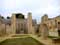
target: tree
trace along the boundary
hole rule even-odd
[[[7,15],[7,19],[10,19],[9,15],[8,17]]]
[[[5,19],[3,18],[5,17],[1,16],[2,19]]]
[[[22,13],[18,13],[17,15],[16,13],[16,18],[24,19],[24,15]]]

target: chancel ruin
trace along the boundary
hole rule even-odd
[[[37,25],[35,18],[33,21],[32,18],[32,13],[28,13],[28,18],[26,19],[24,15],[21,13],[13,13],[11,17],[7,17],[7,19],[6,19],[1,16],[0,17],[0,36],[8,34],[8,35],[11,34],[31,34],[35,33],[36,29],[35,26],[36,28],[36,23]]]
[[[12,39],[19,38],[20,39],[21,38],[22,39],[24,38],[31,37],[28,39],[32,40],[30,38],[37,40],[39,43],[39,45],[42,43],[44,45],[60,45],[60,15],[52,18],[49,18],[48,14],[45,14],[42,16],[39,24],[37,23],[36,19],[34,19],[32,18],[32,14],[30,11],[27,15],[27,18],[24,17],[26,16],[22,13],[12,13],[12,16],[11,17],[7,16],[7,18],[4,18],[4,17],[0,15],[0,42],[2,42],[6,40],[8,39]],[[18,44],[21,42],[17,43],[17,42],[14,43],[14,42],[10,44],[13,44],[15,45],[15,43]],[[22,44],[25,44],[25,42],[23,43],[22,41]],[[6,44],[8,44],[7,41]],[[0,45],[3,44],[3,43],[0,44]],[[15,36],[15,37],[14,38],[14,36]],[[26,40],[27,39],[25,39],[25,40]],[[19,39],[19,41],[20,41],[20,40]],[[27,43],[26,42],[26,44],[27,44]],[[5,44],[4,43],[4,45],[5,45]]]
[[[35,19],[32,19],[32,13],[29,12],[27,15],[27,18],[25,18],[24,14],[20,13],[12,13],[12,16],[11,17],[7,17],[7,19],[6,19],[1,16],[0,17],[0,36],[8,35],[13,34],[37,34],[37,33],[43,37],[46,37],[50,35],[51,36],[60,36],[60,16],[59,16],[52,18],[48,18],[48,15],[46,13],[45,15],[41,17],[41,21],[38,25]]]

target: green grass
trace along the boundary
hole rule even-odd
[[[14,35],[11,37],[25,37],[30,35]]]
[[[20,38],[8,39],[0,43],[0,45],[43,45],[43,44],[32,38],[30,37],[26,37],[28,38]]]
[[[60,37],[52,36],[47,36],[50,38],[55,39],[53,38],[60,39]]]

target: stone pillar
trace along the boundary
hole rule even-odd
[[[5,35],[6,34],[5,25],[6,24],[1,24],[1,28],[0,32],[1,36]]]
[[[48,28],[46,24],[40,24],[40,31],[39,31],[42,38],[43,39],[47,39],[48,35]]]
[[[40,24],[39,33],[40,34],[43,39],[44,37],[44,30],[42,29],[44,29],[42,24]]]
[[[12,14],[11,20],[11,24],[12,34],[15,34],[16,32],[16,15],[14,14]]]
[[[11,26],[10,25],[6,25],[6,34],[8,35],[12,33]]]
[[[32,13],[28,13],[27,25],[28,25],[28,34],[33,34],[34,32],[33,33],[32,21]]]
[[[2,32],[2,27],[1,16],[0,19],[0,35],[2,34],[1,30]]]

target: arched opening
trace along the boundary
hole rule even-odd
[[[58,34],[60,37],[60,22],[58,22]]]

